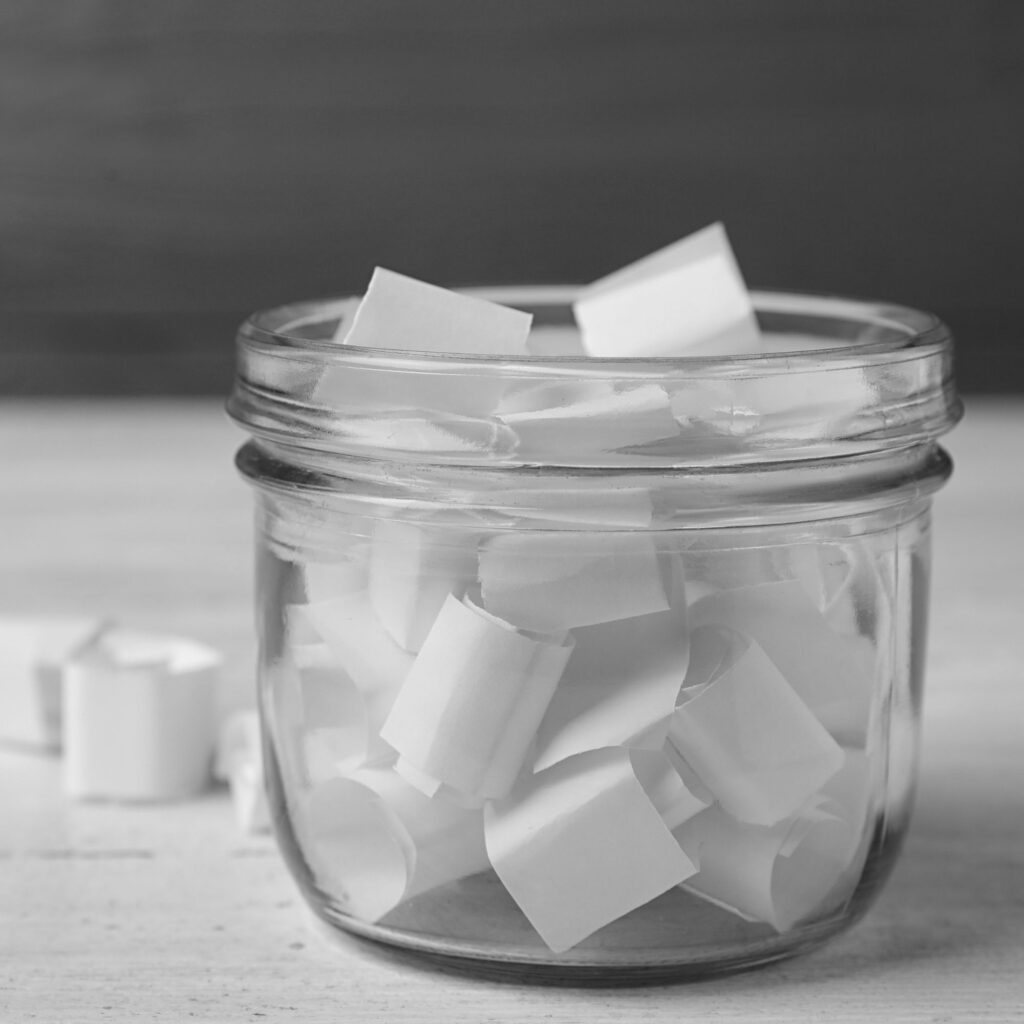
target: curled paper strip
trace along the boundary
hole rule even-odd
[[[487,610],[521,628],[543,633],[557,633],[580,626],[593,625],[667,610],[670,606],[666,573],[653,540],[647,535],[609,534],[593,537],[520,533],[496,537],[481,547],[479,568],[482,597]]]
[[[495,303],[461,294],[377,267],[351,326],[344,336],[345,345],[379,349],[393,349],[420,352],[504,355],[524,354],[533,315]]]
[[[365,768],[346,778],[337,778],[313,789],[299,817],[309,832],[303,843],[305,855],[318,884],[353,916],[373,923],[411,897],[487,869],[488,863],[484,845],[481,813],[427,798],[388,768]]]
[[[603,357],[665,356],[697,354],[735,354],[760,351],[761,343],[753,308],[723,226],[717,223],[601,279],[582,290],[574,304],[576,320],[582,330],[583,345],[589,355]]]
[[[697,806],[667,762],[658,753],[613,748],[580,754],[522,781],[508,798],[486,805],[484,813],[487,851],[496,873],[548,947],[555,952],[566,951],[605,925],[644,904],[695,874],[696,866],[674,838],[662,814],[674,820]]]
[[[606,393],[565,405],[499,414],[501,421],[514,432],[517,441],[516,452],[522,456],[566,451],[601,453],[644,444],[675,436],[680,432],[666,393],[660,386],[652,384],[619,390],[606,386]]]
[[[760,825],[772,825],[795,813],[843,765],[843,751],[801,700],[758,645],[737,635],[733,650],[710,683],[695,690],[674,712],[668,732],[668,741],[714,795],[726,812],[742,821]]]
[[[69,663],[64,678],[65,712],[63,726],[65,791],[75,797],[132,800],[168,800],[191,796],[208,784],[215,743],[215,699],[221,661],[219,653],[188,639],[118,630],[105,632],[100,642]]]
[[[395,700],[380,735],[399,753],[398,770],[409,767],[409,777],[421,785],[426,777],[470,799],[493,799],[507,794],[521,770],[536,732],[572,650],[573,642],[568,636],[544,636],[522,632],[469,602],[448,597]]]
[[[843,873],[852,836],[848,822],[812,806],[798,816],[768,828],[742,824],[714,806],[683,823],[674,833],[683,849],[699,861],[700,871],[685,882],[684,888],[750,921],[767,923],[782,933],[823,907],[824,901]]]
[[[475,535],[449,530],[429,529],[392,520],[380,520],[375,527],[370,562],[369,596],[372,607],[387,631],[402,648],[413,653],[419,650],[448,595],[462,596],[471,582],[475,582],[477,560]]]
[[[750,638],[761,647],[794,690],[833,735],[846,746],[864,746],[874,685],[874,647],[867,638],[836,632],[823,617],[799,583],[792,580],[731,589],[704,598],[691,606],[691,623],[725,625]]]

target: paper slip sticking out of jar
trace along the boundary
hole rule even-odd
[[[481,547],[479,569],[482,597],[487,610],[523,629],[551,633],[663,611],[670,608],[668,572],[651,537],[639,534],[606,534],[585,539],[556,533],[520,533],[496,537]]]
[[[697,867],[674,838],[665,819],[677,821],[701,810],[704,804],[691,795],[665,759],[656,752],[613,748],[582,753],[520,782],[510,797],[484,807],[486,846],[494,870],[543,940],[555,952],[566,951],[600,929],[694,875]]]
[[[73,618],[4,618],[0,619],[0,741],[41,750],[56,751],[60,748],[62,711],[61,680],[66,663],[96,641],[105,626],[100,620]]]
[[[500,304],[461,294],[377,267],[350,328],[343,335],[344,345],[378,349],[392,349],[416,352],[510,355],[524,354],[533,316]]]
[[[477,607],[470,600],[448,597],[399,692],[380,734],[399,754],[397,768],[432,796],[442,784],[468,800],[495,799],[508,793],[521,770],[536,733],[574,646],[568,635],[540,635],[521,631]]]
[[[422,893],[487,869],[488,863],[484,842],[481,812],[427,798],[389,768],[365,768],[346,778],[335,779],[313,789],[299,820],[309,823],[304,849],[314,875],[321,886],[338,897],[347,911],[363,921],[375,922],[403,902]]]
[[[191,796],[208,785],[215,742],[216,690],[221,662],[219,653],[188,639],[116,629],[105,633],[100,642],[68,665],[64,679],[65,710],[63,727],[65,791],[76,797],[121,800],[171,800]]]
[[[794,814],[843,765],[842,749],[796,694],[758,644],[736,635],[733,650],[712,681],[692,692],[675,711],[668,732],[668,740],[727,812],[741,821],[770,826]]]
[[[714,806],[683,823],[674,833],[682,848],[699,860],[700,871],[684,883],[684,888],[750,921],[767,923],[782,933],[822,906],[822,902],[842,875],[853,838],[849,823],[812,805],[796,816],[768,829],[742,824]]]
[[[214,768],[214,777],[229,784],[237,821],[241,830],[248,834],[270,831],[270,818],[265,791],[259,716],[254,709],[234,713],[223,723],[218,740]]]
[[[581,332],[587,355],[607,358],[698,355],[732,355],[761,351],[761,340],[753,307],[722,224],[717,223],[597,281],[581,291],[573,307]]]

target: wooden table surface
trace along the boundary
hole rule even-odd
[[[952,482],[937,500],[933,610],[921,783],[914,823],[902,860],[876,907],[857,927],[814,955],[765,970],[705,983],[634,990],[522,988],[454,977],[393,961],[353,941],[329,944],[313,931],[271,839],[240,835],[223,790],[180,805],[138,808],[70,803],[61,796],[58,760],[10,753],[0,754],[0,1021],[11,1021],[588,1021],[773,1021],[1024,1021],[1024,541],[1023,402],[974,402],[948,445],[958,463]],[[8,404],[0,413],[0,612],[103,612],[125,623],[184,632],[219,645],[228,657],[225,706],[246,703],[251,680],[249,496],[229,463],[239,438],[214,402],[95,404]]]

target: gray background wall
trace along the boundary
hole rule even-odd
[[[870,295],[935,309],[954,326],[960,343],[960,380],[968,391],[1024,390],[1024,4],[1019,0],[529,0],[334,0],[0,0],[0,391],[8,393],[218,393],[229,386],[233,327],[248,310],[296,299],[359,290],[376,262],[443,284],[588,280],[715,219],[725,220],[750,284]]]

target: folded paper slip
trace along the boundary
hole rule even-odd
[[[543,633],[558,633],[580,626],[586,626],[668,610],[670,606],[669,566],[663,565],[653,539],[645,535],[608,533],[595,536],[569,536],[555,532],[510,534],[496,537],[481,548],[479,568],[482,599],[487,610],[521,628]]]
[[[12,742],[20,746],[55,751],[60,747],[62,710],[61,679],[66,663],[94,643],[104,628],[101,622],[95,619],[0,617],[0,742]]]
[[[583,346],[590,356],[623,357],[738,354],[760,351],[761,343],[753,308],[723,226],[719,222],[601,279],[582,290],[573,306],[582,333]]]
[[[118,629],[107,632],[98,644],[68,664],[64,679],[64,785],[70,796],[122,800],[170,800],[191,796],[208,785],[216,735],[216,692],[222,659],[216,651],[188,639]]]
[[[846,746],[864,746],[874,686],[874,648],[868,638],[841,633],[832,628],[798,581],[783,581],[735,588],[701,599],[691,607],[691,623],[725,625],[750,638],[762,648],[794,690],[834,736]]]
[[[448,597],[401,688],[380,734],[399,754],[398,771],[409,767],[408,775],[418,786],[433,779],[432,791],[443,785],[468,798],[478,800],[504,797],[520,773],[538,727],[572,651],[573,642],[567,635],[544,636],[523,632],[465,600]]]
[[[700,872],[685,882],[684,888],[750,921],[767,923],[782,933],[823,907],[826,899],[845,869],[853,836],[848,822],[811,805],[799,815],[767,828],[740,823],[715,806],[686,821],[673,832],[683,849],[699,860]]]
[[[668,747],[677,751],[728,813],[744,822],[767,826],[793,815],[843,764],[843,751],[789,685],[758,645],[736,635],[733,649],[711,682],[686,695],[672,717],[668,732]]]
[[[531,315],[499,304],[464,295],[377,267],[351,326],[344,335],[344,345],[378,349],[394,349],[418,352],[506,355],[524,354],[532,320]]]
[[[462,597],[469,585],[476,580],[477,557],[475,536],[464,531],[432,529],[391,520],[381,520],[375,525],[370,560],[369,593],[371,606],[384,627],[399,646],[411,652],[419,651],[448,594]]]
[[[683,820],[702,809],[703,803],[690,794],[664,757],[656,752],[612,748],[580,754],[523,780],[506,799],[486,805],[484,813],[487,849],[493,869],[552,952],[565,952],[601,928],[651,900],[693,875],[697,868],[672,835],[668,822]]]
[[[349,913],[363,921],[374,922],[411,897],[484,870],[489,866],[484,846],[481,812],[427,798],[388,768],[367,768],[312,789],[296,819],[303,823],[302,848],[318,884]]]

